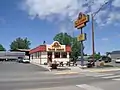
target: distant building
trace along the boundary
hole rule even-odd
[[[20,58],[24,58],[25,56],[25,52],[19,52],[15,51],[17,52],[13,51],[8,52],[10,51],[0,51],[0,60],[4,60],[13,59],[18,59],[20,56]]]
[[[120,58],[120,51],[119,50],[117,51],[112,51],[110,54],[110,55],[113,61],[114,60],[118,58]]]
[[[30,53],[29,55],[30,49],[19,49],[16,51],[20,52],[24,52],[25,54],[25,58],[31,59],[30,58]]]

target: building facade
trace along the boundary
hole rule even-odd
[[[70,61],[70,57],[71,47],[66,45],[61,45],[58,41],[54,41],[51,45],[41,45],[31,50],[30,51],[30,58],[31,62],[41,64],[43,64],[55,61],[60,62],[66,63],[66,62]]]
[[[116,60],[116,59],[120,58],[120,51],[112,51],[110,54],[110,55],[112,59],[112,60]]]

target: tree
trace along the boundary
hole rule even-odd
[[[95,52],[94,58],[97,60],[101,58],[101,56],[100,52],[96,53]]]
[[[60,44],[65,45],[71,45],[72,39],[72,37],[66,33],[60,33],[56,35],[53,39],[54,41],[58,41]]]
[[[76,37],[74,37],[74,38],[69,35],[66,33],[60,33],[56,35],[53,39],[55,41],[57,41],[61,44],[66,45],[70,45],[72,49],[72,51],[70,55],[70,56],[75,62],[77,59],[79,55],[80,57],[80,51],[81,49],[80,42],[78,42]]]
[[[112,52],[106,52],[106,56],[109,56],[111,53]]]
[[[17,39],[13,41],[10,46],[10,49],[14,51],[18,49],[29,49],[31,47],[29,47],[31,44],[29,40],[27,38],[23,39],[19,37],[20,38],[15,38]]]
[[[2,44],[0,44],[0,51],[6,51],[6,49],[4,48]]]
[[[73,61],[76,61],[79,55],[80,57],[81,54],[80,49],[81,51],[81,45],[79,41],[78,42],[76,36],[74,39],[73,37],[73,42],[72,46],[71,59],[72,57]]]

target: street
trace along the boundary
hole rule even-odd
[[[50,72],[43,68],[42,67],[30,64],[26,64],[14,62],[0,62],[0,90],[58,90],[64,89],[63,90],[99,90],[119,90],[120,76],[120,71],[109,72],[105,73],[92,73],[88,72],[76,74],[62,75],[63,74],[59,75],[55,74],[54,71]]]

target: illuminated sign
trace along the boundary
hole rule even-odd
[[[47,51],[65,51],[65,45],[61,45],[58,41],[54,41],[56,42],[53,42],[53,44],[49,46],[47,46]]]
[[[74,24],[75,24],[75,28],[79,29],[84,27],[85,25],[86,27],[86,24],[89,20],[89,15],[86,15],[82,13],[80,13],[77,20],[76,20]]]

